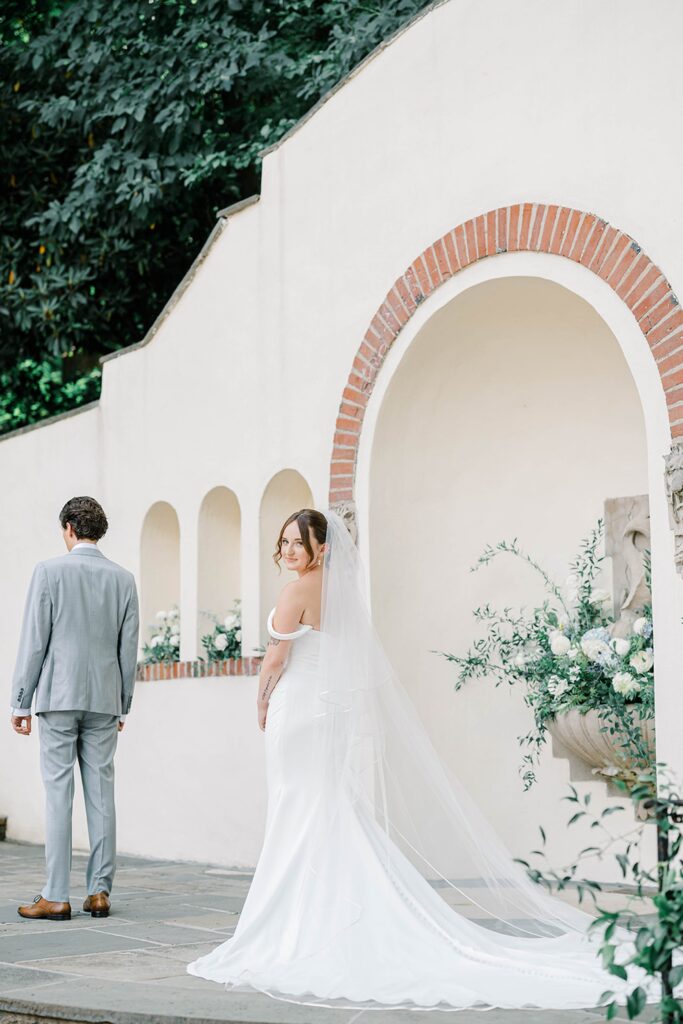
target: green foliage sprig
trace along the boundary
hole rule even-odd
[[[560,868],[543,870],[534,865],[547,859],[545,830],[540,826],[541,848],[530,853],[535,863],[516,857],[532,880],[554,893],[574,887],[581,902],[589,898],[598,912],[588,930],[600,933],[599,951],[604,969],[626,983],[638,971],[658,981],[661,997],[655,1016],[647,1016],[650,1022],[660,1021],[664,1024],[683,1024],[683,992],[679,991],[683,977],[683,804],[680,798],[680,787],[666,763],[658,762],[648,771],[639,773],[635,784],[629,787],[624,780],[616,780],[615,785],[628,795],[637,816],[644,806],[658,830],[658,856],[654,871],[646,867],[647,855],[642,844],[649,826],[642,821],[618,834],[608,825],[607,816],[626,811],[628,804],[610,805],[598,815],[589,808],[591,793],[580,797],[575,787],[569,784],[570,794],[562,797],[575,807],[567,825],[583,820],[594,831],[595,841],[580,851],[571,863]],[[602,884],[581,874],[583,861],[594,857],[602,861],[607,852],[614,856],[629,892],[624,907],[615,910],[599,905]],[[625,998],[629,1020],[638,1018],[646,1007],[647,993],[637,978]],[[620,1009],[615,990],[605,990],[597,1003],[605,1012],[605,1020],[613,1020]],[[627,940],[633,945],[632,955],[617,961],[622,939]],[[641,910],[646,899],[652,907],[652,912],[644,915]]]

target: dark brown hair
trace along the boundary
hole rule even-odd
[[[309,556],[309,566],[314,560],[314,555],[309,536],[309,529],[321,545],[326,541],[327,521],[324,515],[317,510],[305,508],[294,513],[287,518],[280,531],[273,559],[280,570],[281,552],[284,531],[291,522],[296,521],[298,525],[303,545]]]
[[[59,515],[60,524],[64,530],[70,522],[78,540],[83,539],[98,541],[108,530],[108,520],[100,504],[93,497],[81,496],[70,499],[63,507]]]

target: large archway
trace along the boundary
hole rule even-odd
[[[680,691],[680,652],[683,648],[683,581],[677,573],[664,459],[681,444],[683,421],[683,325],[678,301],[665,277],[632,240],[589,213],[566,217],[562,227],[559,207],[528,206],[495,212],[494,224],[515,224],[511,248],[477,244],[476,223],[490,242],[491,214],[449,233],[458,260],[464,249],[465,259],[454,268],[453,256],[444,264],[447,243],[443,239],[418,258],[398,280],[377,314],[359,349],[341,399],[331,466],[329,497],[330,505],[352,503],[357,514],[359,542],[369,574],[372,558],[368,537],[371,531],[370,484],[373,441],[382,404],[393,375],[423,327],[435,313],[456,297],[479,283],[497,278],[529,276],[557,282],[593,307],[617,339],[640,399],[645,428],[652,534],[653,608],[658,650],[656,726],[658,757],[683,773],[683,763],[675,723]],[[402,292],[402,321],[387,322],[397,292]],[[496,253],[498,260],[481,258]],[[442,269],[434,261],[440,254]]]
[[[484,258],[507,252],[530,252],[554,254],[581,264],[608,284],[631,311],[655,359],[666,401],[672,438],[683,438],[683,312],[669,281],[633,238],[594,214],[552,204],[520,203],[488,211],[457,226],[424,250],[396,280],[376,312],[358,348],[340,402],[330,468],[329,504],[355,499],[355,481],[359,444],[367,403],[377,377],[395,339],[428,296],[464,268]]]
[[[488,543],[514,539],[562,585],[580,542],[604,512],[603,499],[649,492],[646,432],[639,394],[615,334],[585,298],[554,282],[532,275],[490,279],[470,286],[433,311],[423,310],[418,329],[395,349],[373,398],[359,468],[360,523],[369,568],[372,615],[437,750],[509,840],[534,844],[536,823],[527,813],[532,800],[553,832],[561,832],[565,819],[555,797],[567,778],[567,763],[553,758],[548,744],[534,794],[524,795],[517,771],[521,756],[517,738],[530,728],[520,687],[494,689],[493,680],[476,680],[455,695],[456,667],[431,652],[440,650],[462,655],[484,631],[471,614],[478,605],[535,607],[546,596],[539,578],[526,564],[506,555],[472,575],[469,570]],[[606,559],[604,585],[609,587],[610,565]]]

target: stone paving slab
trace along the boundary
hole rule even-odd
[[[484,1011],[428,1011],[308,1007],[262,995],[226,991],[222,986],[186,974],[186,965],[224,941],[233,932],[253,874],[202,864],[177,863],[120,856],[110,917],[98,920],[83,912],[85,855],[74,855],[72,878],[72,920],[68,922],[30,922],[17,917],[17,903],[28,903],[40,890],[43,878],[43,848],[29,844],[0,843],[0,1024],[24,1024],[86,1021],[113,1024],[203,1024],[410,1024],[589,1024],[604,1020],[603,1012],[591,1009],[568,1011],[550,1010]],[[643,1020],[652,1019],[656,1008],[650,1006]],[[625,1010],[616,1020],[628,1020]]]

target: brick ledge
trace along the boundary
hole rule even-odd
[[[262,657],[253,656],[240,658],[229,658],[219,662],[212,662],[196,660],[186,661],[165,662],[150,664],[139,663],[137,667],[136,680],[142,682],[186,678],[195,678],[225,676],[254,676],[259,674],[262,662]]]

